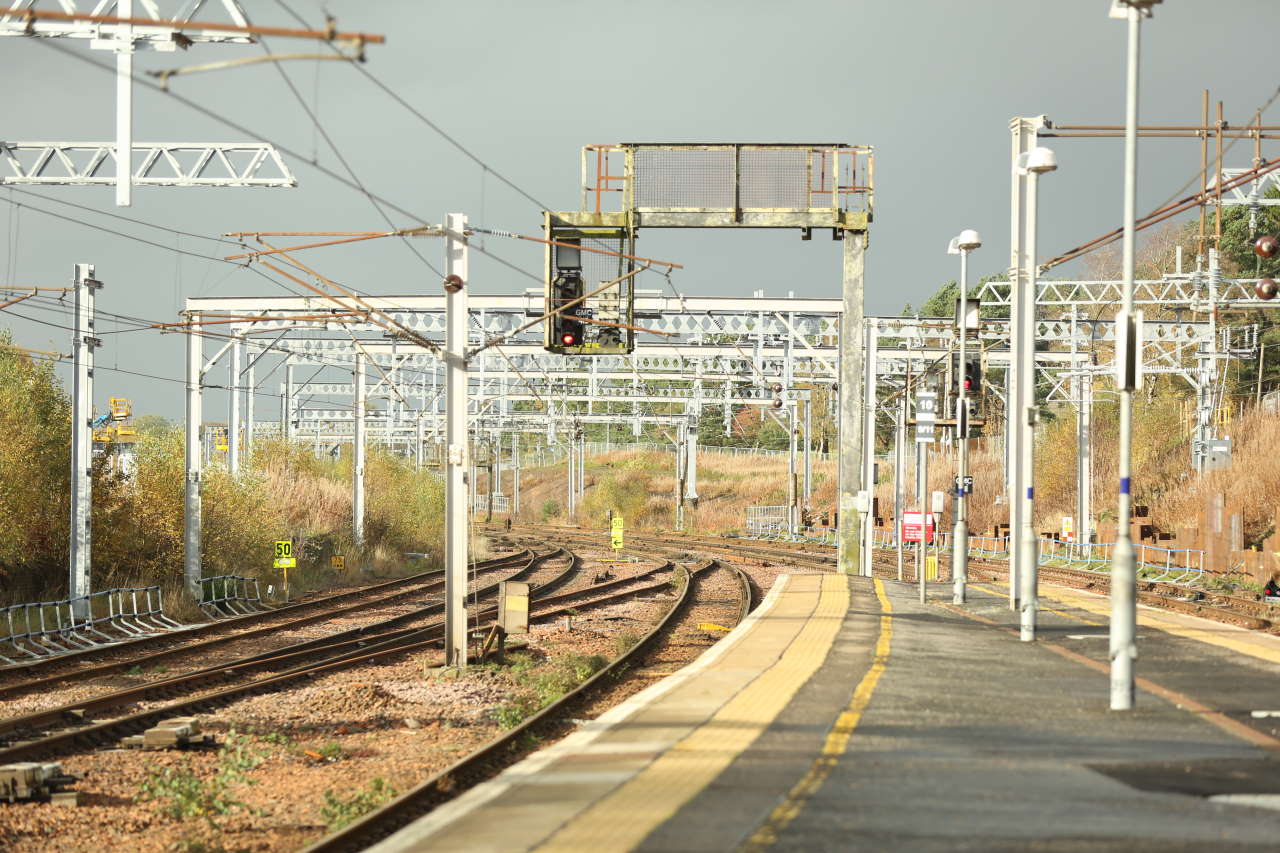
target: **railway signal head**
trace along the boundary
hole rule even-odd
[[[981,390],[982,384],[982,374],[981,353],[966,353],[964,369],[963,384],[966,395],[978,394]]]
[[[1274,279],[1268,278],[1264,278],[1259,280],[1255,286],[1255,292],[1259,299],[1266,300],[1272,300],[1280,289],[1280,287]]]
[[[1280,239],[1271,235],[1264,235],[1256,240],[1253,247],[1256,254],[1265,259],[1269,259],[1275,256],[1280,250]]]

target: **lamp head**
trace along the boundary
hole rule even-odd
[[[1058,166],[1055,152],[1051,149],[1043,147],[1037,147],[1018,156],[1018,173],[1025,174],[1033,173],[1040,174],[1056,170]]]
[[[951,239],[948,249],[948,254],[958,254],[962,251],[967,251],[979,248],[982,244],[980,235],[974,229],[965,229],[957,236]]]

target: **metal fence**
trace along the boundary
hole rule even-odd
[[[205,614],[215,618],[237,616],[263,612],[265,608],[260,597],[258,578],[232,575],[222,575],[200,579],[200,608]]]
[[[500,514],[510,514],[510,499],[507,495],[495,494],[491,496],[487,493],[475,493],[473,497],[473,514],[486,514],[489,510],[490,498],[492,496],[493,512]]]
[[[1173,549],[1140,543],[1135,545],[1139,575],[1143,580],[1196,586],[1203,581],[1205,552],[1197,549]],[[1051,539],[1040,539],[1038,543],[1038,564],[1070,568],[1107,573],[1113,559],[1114,543],[1077,543]],[[804,528],[795,536],[787,536],[785,507],[749,507],[747,511],[746,537],[806,539],[834,543],[839,535],[835,528]],[[969,536],[968,550],[969,556],[1008,560],[1010,554],[1010,537]],[[873,549],[896,550],[898,544],[896,530],[875,529],[872,536]],[[936,553],[951,553],[953,534],[939,530],[929,548]],[[903,542],[904,549],[913,550],[916,542]],[[776,512],[781,512],[781,523],[776,520]]]
[[[0,661],[10,664],[46,658],[94,647],[116,643],[130,638],[152,635],[183,626],[163,614],[163,597],[158,585],[138,588],[114,588],[74,599],[18,604],[0,608],[0,630],[7,630],[7,634],[0,637]],[[77,616],[78,611],[89,615]]]
[[[750,506],[746,508],[746,530],[748,536],[779,536],[788,534],[790,525],[789,506]]]

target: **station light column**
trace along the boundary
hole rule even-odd
[[[1024,285],[1020,320],[1021,345],[1019,352],[1018,408],[1014,411],[1021,417],[1017,428],[1021,435],[1018,452],[1019,481],[1024,491],[1018,497],[1020,504],[1019,530],[1015,531],[1020,560],[1019,576],[1020,640],[1027,642],[1035,640],[1038,605],[1038,544],[1035,527],[1034,506],[1034,428],[1037,420],[1035,358],[1036,295],[1037,269],[1036,257],[1038,182],[1040,175],[1057,169],[1056,157],[1050,149],[1037,147],[1019,157],[1019,168],[1027,175],[1025,220],[1026,272],[1020,278]]]
[[[1151,6],[1160,0],[1114,0],[1111,17],[1127,19],[1128,49],[1126,83],[1125,171],[1123,190],[1123,305],[1116,319],[1119,339],[1121,323],[1125,328],[1124,341],[1126,353],[1117,346],[1116,357],[1121,366],[1118,463],[1119,485],[1117,520],[1118,533],[1111,570],[1111,621],[1109,634],[1110,672],[1110,710],[1132,710],[1135,698],[1136,622],[1136,558],[1131,535],[1132,497],[1131,489],[1132,413],[1133,393],[1141,366],[1141,352],[1137,351],[1134,315],[1135,238],[1137,159],[1138,90],[1141,17],[1151,14]]]
[[[967,261],[969,252],[981,246],[981,238],[975,230],[967,229],[951,241],[949,252],[960,254],[959,297],[957,301],[956,328],[959,339],[959,369],[957,379],[956,425],[958,446],[957,453],[956,498],[952,550],[953,604],[963,604],[966,599],[968,552],[967,491],[969,437],[968,364],[967,341],[971,324],[977,325],[977,316],[971,317],[967,278]]]

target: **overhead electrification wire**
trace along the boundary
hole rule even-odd
[[[251,138],[260,139],[273,145],[279,150],[353,190],[380,202],[388,208],[416,222],[425,222],[426,219],[391,201],[365,188],[334,170],[315,162],[294,148],[260,133],[255,133],[243,125],[171,90],[165,89],[145,78],[134,75],[132,79],[134,83],[151,89],[177,101],[197,112]],[[51,39],[41,39],[38,43],[113,76],[117,74],[116,68],[99,62],[70,48],[64,47]],[[541,282],[541,277],[479,247],[472,247],[478,252],[492,258],[496,262],[530,279]]]
[[[282,65],[275,63],[275,68],[301,108],[306,113],[312,124],[314,131],[320,135],[351,178],[389,227],[395,229],[395,224],[377,199],[366,187],[311,108],[306,102]],[[401,241],[414,256],[436,275],[443,277],[443,273],[420,253],[405,237]],[[265,52],[270,53],[266,40],[259,39]],[[317,161],[313,157],[312,164]]]

